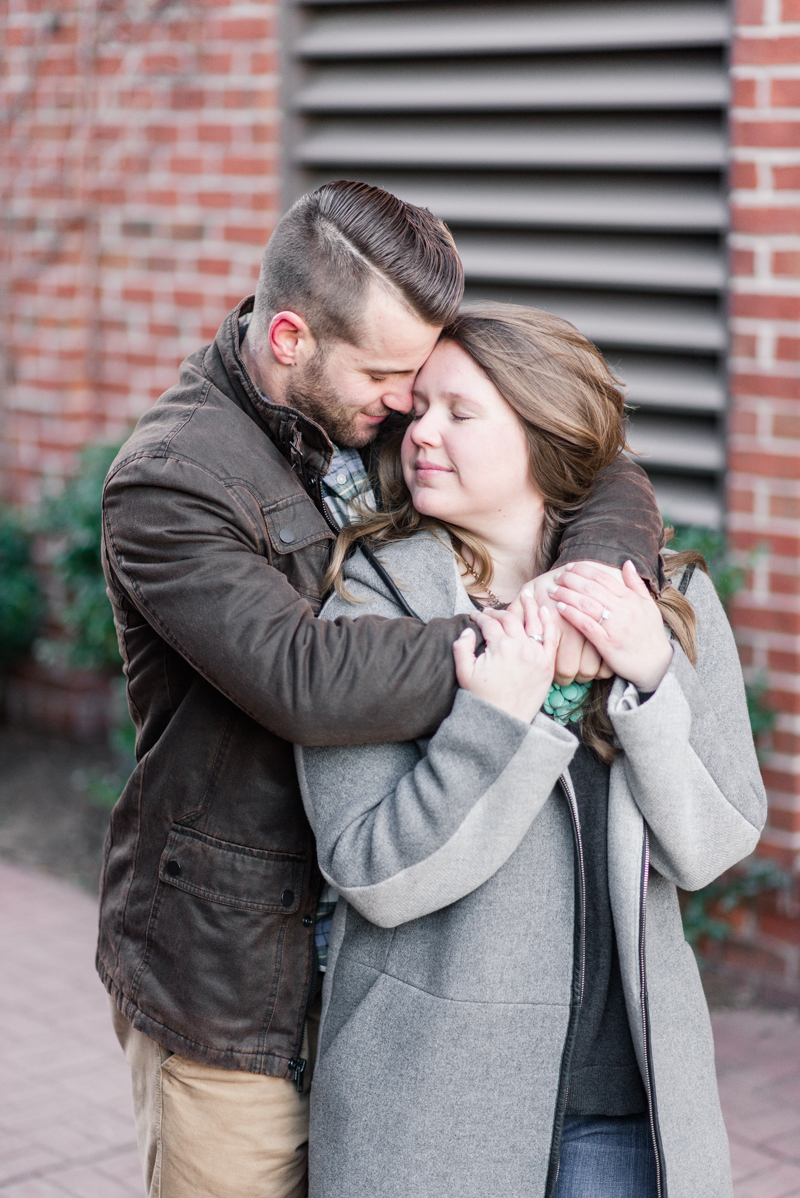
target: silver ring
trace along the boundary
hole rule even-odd
[[[544,642],[544,636],[541,634],[535,633],[533,634],[528,634],[530,640],[531,638],[538,643],[543,644]]]
[[[604,607],[600,616],[598,619],[598,624],[601,624],[604,620],[608,618],[611,614],[608,609]]]

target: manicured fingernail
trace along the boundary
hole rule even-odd
[[[528,598],[534,598],[534,592],[532,588],[525,586],[522,591],[522,595]]]
[[[555,595],[556,591],[556,588],[548,588],[547,594],[551,596]]]
[[[567,605],[563,602],[558,602],[556,606],[560,611],[565,610],[565,609]]]

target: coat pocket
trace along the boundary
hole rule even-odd
[[[148,925],[146,949],[130,996],[144,1013],[191,1042],[230,1055],[231,1067],[242,1068],[242,1060],[252,1060],[260,1066],[267,1029],[286,1039],[287,1056],[295,1039],[297,1014],[292,1004],[279,1001],[282,985],[302,987],[307,962],[304,955],[293,956],[292,925],[299,930],[301,902],[308,903],[307,880],[309,861],[302,855],[261,850],[230,843],[183,826],[172,826],[159,863],[159,882]]]
[[[296,856],[231,844],[188,828],[174,828],[170,833],[160,861],[159,879],[166,884],[221,905],[259,912],[291,914],[298,910],[305,862]]]

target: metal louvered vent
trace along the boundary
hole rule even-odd
[[[633,412],[629,440],[654,482],[663,513],[674,521],[719,525],[724,467],[726,147],[728,9],[724,0],[593,0],[587,3],[463,3],[285,0],[287,200],[322,181],[339,177],[363,178],[431,209],[451,226],[465,264],[469,296],[529,303],[563,315],[598,343],[627,385]]]

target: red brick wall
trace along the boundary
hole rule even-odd
[[[729,447],[729,532],[735,549],[760,552],[746,590],[736,604],[734,620],[745,666],[768,679],[769,697],[779,714],[763,770],[770,797],[770,822],[763,836],[762,849],[797,870],[800,857],[800,0],[740,0],[733,57],[732,174],[731,386],[733,395]],[[770,966],[800,986],[800,920],[789,902],[778,909],[765,911],[753,933],[773,959]]]
[[[254,286],[261,251],[279,211],[279,123],[275,0],[226,4],[224,0],[148,4],[29,0],[0,0],[3,45],[0,174],[2,184],[0,349],[4,360],[0,384],[0,497],[27,504],[37,499],[46,481],[72,469],[75,451],[93,439],[117,440],[172,380],[179,360],[213,336],[224,314]]]

